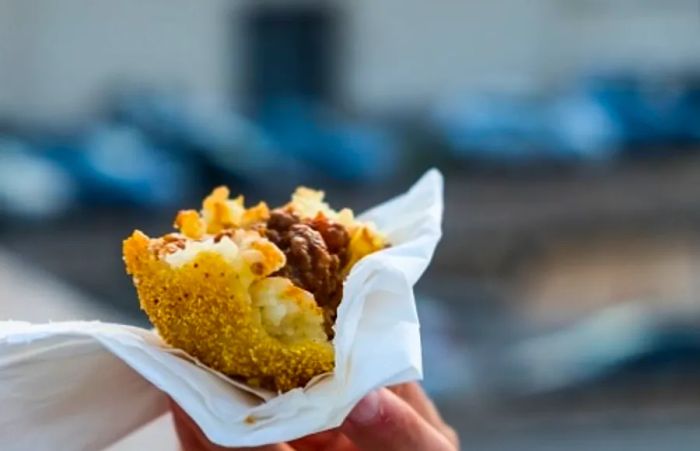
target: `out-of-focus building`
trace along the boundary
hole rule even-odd
[[[553,0],[468,2],[456,0],[434,2],[411,0],[296,1],[240,0],[125,0],[117,2],[105,0],[0,0],[0,117],[62,121],[88,117],[100,104],[104,92],[128,84],[150,84],[186,91],[198,96],[230,100],[235,107],[257,105],[272,93],[302,93],[355,111],[371,113],[418,108],[436,98],[453,96],[470,88],[540,86],[600,65],[677,69],[700,66],[700,30],[695,0],[646,1],[642,2],[602,0],[559,1]]]

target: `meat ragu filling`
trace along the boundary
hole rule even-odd
[[[344,277],[342,270],[348,260],[348,246],[350,242],[350,236],[344,227],[321,215],[313,219],[301,219],[292,212],[282,208],[271,210],[268,222],[253,224],[250,228],[255,230],[275,244],[285,255],[287,264],[271,276],[287,277],[295,285],[312,293],[318,306],[323,309],[326,334],[333,339],[333,326],[337,313],[337,309],[342,298]],[[187,237],[174,233],[163,236],[157,253],[161,256],[184,249]],[[221,231],[214,236],[214,242],[218,243],[223,236],[232,236],[233,230],[227,229]]]
[[[332,338],[332,326],[335,320],[338,306],[342,298],[343,288],[343,278],[342,269],[347,261],[350,238],[344,227],[331,221],[324,216],[320,215],[313,219],[302,220],[292,212],[280,208],[271,211],[265,232],[266,237],[286,255],[286,265],[273,275],[289,278],[293,284],[312,293],[318,305],[323,308],[327,335]]]

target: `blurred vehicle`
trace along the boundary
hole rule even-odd
[[[65,213],[75,201],[77,194],[77,187],[69,173],[60,165],[45,158],[21,141],[7,137],[0,137],[0,223],[5,222],[11,218],[17,218],[25,220],[39,220]]]
[[[457,159],[489,162],[510,165],[538,162],[598,162],[618,158],[622,156],[665,155],[690,147],[700,145],[700,129],[697,124],[700,117],[700,83],[695,77],[681,78],[675,83],[668,82],[668,77],[649,77],[642,74],[626,74],[584,77],[579,82],[555,95],[473,95],[437,105],[431,120],[450,152]]]

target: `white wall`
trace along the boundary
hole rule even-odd
[[[700,66],[700,17],[694,0],[629,2],[617,0],[432,0],[326,0],[344,11],[343,36],[347,39],[341,51],[341,95],[349,105],[359,110],[378,111],[420,106],[438,97],[449,97],[470,88],[511,83],[535,85],[569,76],[579,69],[593,67],[601,61],[653,67]],[[234,13],[258,2],[289,3],[294,0],[0,0],[0,114],[23,118],[68,120],[87,116],[97,107],[101,94],[117,81],[175,86],[198,95],[238,99],[240,95],[241,32],[235,29]]]
[[[553,22],[551,54],[557,62],[548,66],[549,75],[558,77],[580,70],[594,69],[601,66],[622,67],[635,67],[647,70],[700,69],[700,4],[695,0],[582,0],[577,8],[575,2],[558,2],[555,10],[558,20]]]
[[[220,95],[229,83],[225,46],[226,18],[217,14],[216,2],[207,1],[202,8],[198,2],[187,0],[2,0],[3,22],[11,22],[12,28],[4,32],[5,43],[0,50],[3,54],[1,75],[2,91],[0,110],[11,110],[22,116],[40,118],[74,117],[84,115],[94,108],[100,94],[117,82],[155,83],[181,87],[203,95]]]
[[[25,97],[22,87],[29,84],[20,83],[23,74],[27,78],[26,64],[24,60],[26,44],[29,39],[25,30],[21,25],[21,13],[19,3],[15,4],[5,1],[0,1],[0,115],[5,115],[20,110],[19,100]]]
[[[455,1],[395,0],[355,0],[356,7],[350,17],[350,33],[353,37],[351,44],[347,88],[351,99],[360,106],[377,109],[390,105],[401,107],[443,95],[449,95],[469,87],[497,85],[512,81],[529,83],[537,79],[544,53],[541,31],[547,18],[546,0]]]

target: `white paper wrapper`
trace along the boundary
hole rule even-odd
[[[361,215],[361,219],[373,221],[388,237],[392,247],[366,257],[356,264],[346,281],[343,300],[338,311],[335,341],[335,372],[315,379],[305,389],[296,389],[276,396],[268,392],[252,390],[194,362],[182,352],[169,347],[152,331],[121,325],[92,322],[67,322],[36,325],[22,322],[0,322],[0,435],[3,449],[100,449],[165,411],[167,393],[196,421],[211,441],[224,446],[251,446],[286,441],[340,425],[357,401],[378,387],[422,378],[419,326],[412,288],[428,265],[441,234],[443,180],[438,170],[430,170],[406,193]]]

